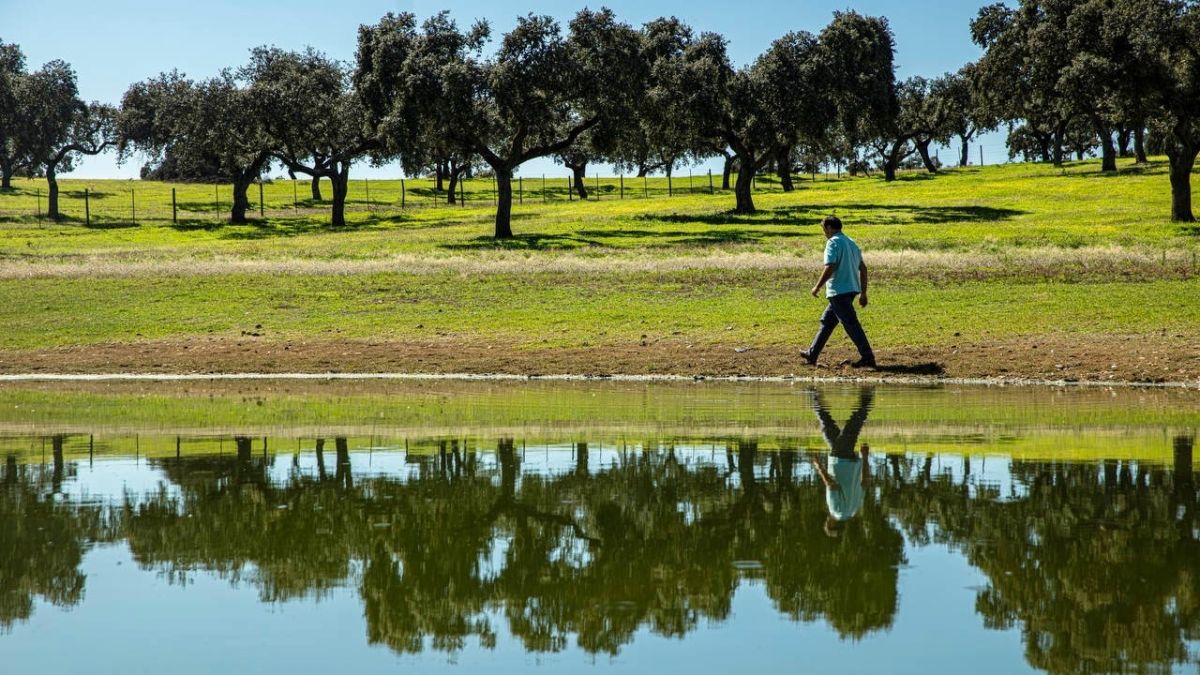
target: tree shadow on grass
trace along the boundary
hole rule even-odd
[[[757,225],[761,226],[782,225],[815,225],[826,216],[838,213],[853,213],[853,224],[940,224],[956,222],[992,222],[1008,219],[1028,213],[1017,209],[980,206],[921,206],[906,204],[845,203],[841,204],[810,204],[785,206],[746,215],[729,212],[701,214],[640,214],[633,218],[639,221],[685,224],[728,225]],[[783,231],[763,230],[773,236],[801,236]]]
[[[602,242],[583,237],[581,232],[574,234],[516,234],[510,239],[497,239],[492,236],[479,236],[461,243],[445,244],[441,247],[448,250],[470,250],[491,249],[514,250],[556,250],[578,248],[588,246],[603,246]]]
[[[906,204],[845,203],[839,204],[801,205],[780,208],[776,211],[785,211],[798,220],[817,222],[827,215],[853,213],[846,224],[942,224],[958,222],[993,222],[1009,219],[1029,213],[1019,209],[979,206],[958,205],[940,206],[922,206]]]
[[[1077,162],[1065,165],[1067,172],[1062,177],[1091,179],[1102,178],[1113,178],[1148,175],[1165,175],[1168,169],[1168,163],[1159,161],[1118,167],[1117,171],[1101,171],[1098,163],[1086,162]]]
[[[365,230],[385,225],[412,224],[407,216],[397,213],[373,215],[360,219],[348,220],[344,226],[334,228],[331,224],[329,214],[313,214],[291,217],[248,218],[245,223],[231,223],[228,213],[223,213],[219,220],[190,213],[185,217],[181,215],[178,222],[165,224],[169,228],[182,232],[217,232],[220,239],[237,240],[258,240],[274,238],[286,238],[320,232],[348,232]]]
[[[814,237],[821,233],[816,231],[774,230],[747,228],[721,228],[706,231],[661,230],[651,229],[622,229],[606,230],[598,229],[582,230],[577,233],[582,236],[602,238],[628,238],[657,239],[663,240],[657,245],[666,246],[699,246],[744,243],[756,243],[771,239],[789,237]]]
[[[60,191],[60,199],[75,199],[81,201],[85,199],[85,195],[90,200],[102,200],[117,196],[117,193],[92,190],[85,192],[84,188],[74,189],[68,189],[62,188]],[[128,199],[128,192],[123,195]]]
[[[0,215],[0,223],[51,225],[67,226],[72,225],[91,230],[104,230],[134,228],[140,225],[129,220],[117,218],[115,219],[102,216],[93,216],[89,225],[84,217],[64,214],[55,221],[44,215],[40,216],[29,214],[13,214],[11,215]]]

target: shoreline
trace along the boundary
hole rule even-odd
[[[1180,381],[1090,380],[1026,378],[1015,377],[977,378],[892,376],[718,376],[669,374],[563,374],[529,375],[509,373],[416,373],[280,372],[174,373],[127,372],[123,373],[18,373],[0,374],[0,383],[49,382],[119,382],[262,381],[278,380],[309,381],[500,381],[623,382],[674,382],[842,384],[887,384],[921,386],[936,385],[955,385],[993,387],[1063,387],[1096,388],[1200,389],[1200,382]]]

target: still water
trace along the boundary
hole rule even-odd
[[[276,383],[6,384],[0,390],[0,672],[6,673],[673,672],[1061,672],[1196,671],[1200,662],[1200,535],[1194,455],[1200,395],[1193,391],[873,387],[741,384],[497,383]]]

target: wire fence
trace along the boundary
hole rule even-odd
[[[60,179],[58,205],[60,220],[94,226],[112,226],[164,222],[182,225],[201,225],[228,221],[234,196],[231,184],[164,183],[127,180]],[[350,179],[345,204],[345,213],[369,213],[387,216],[418,209],[462,209],[495,207],[498,202],[498,185],[493,177],[476,177],[458,181],[451,199],[449,179],[440,186],[434,178],[396,179]],[[251,185],[246,195],[249,201],[246,217],[272,219],[329,217],[332,209],[332,185],[325,179],[318,183],[319,195],[315,194],[310,179],[267,180]],[[666,177],[594,176],[583,179],[587,201],[633,200],[722,193],[722,176],[705,173]],[[569,204],[582,199],[572,176],[520,176],[512,180],[513,205]],[[44,180],[14,180],[14,190],[0,192],[0,219],[12,221],[45,220],[48,216],[48,189]],[[755,179],[756,192],[780,191],[774,176]]]
[[[129,180],[69,179],[59,180],[59,221],[80,223],[90,226],[125,226],[146,223],[169,223],[182,226],[201,226],[229,221],[234,193],[231,184],[167,183]],[[344,208],[347,214],[371,213],[385,218],[416,209],[476,208],[495,207],[498,201],[498,187],[493,177],[472,177],[457,181],[452,199],[448,178],[440,184],[433,178],[375,179],[350,179]],[[583,179],[587,201],[649,199],[725,192],[723,176],[710,170],[669,176],[590,176]],[[265,219],[329,219],[332,211],[332,186],[328,180],[318,181],[319,194],[315,193],[309,179],[268,179],[249,187],[247,217]],[[568,203],[582,200],[572,175],[515,176],[512,183],[514,206]],[[0,191],[0,221],[42,221],[48,218],[48,187],[42,179],[14,181],[14,190]],[[842,169],[793,174],[793,181],[829,181],[849,178]],[[757,193],[782,191],[776,174],[763,174],[755,177],[753,190]],[[1003,163],[994,146],[971,145],[971,165],[982,165],[986,150]],[[948,166],[956,165],[961,148],[944,147],[941,161]],[[729,180],[730,187],[737,178],[734,173]]]

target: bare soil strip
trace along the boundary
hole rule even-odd
[[[330,373],[369,374],[485,376],[660,377],[849,378],[1015,382],[1174,383],[1200,387],[1200,339],[1156,334],[1118,335],[1046,336],[944,346],[909,347],[897,350],[879,350],[880,368],[868,372],[847,367],[854,355],[848,345],[831,345],[815,368],[805,365],[794,346],[691,345],[664,341],[643,346],[639,343],[582,348],[566,347],[548,348],[476,341],[450,336],[420,341],[287,341],[247,338],[203,338],[180,341],[110,343],[24,351],[0,351],[0,375],[145,374],[245,375],[300,374],[325,377]]]

